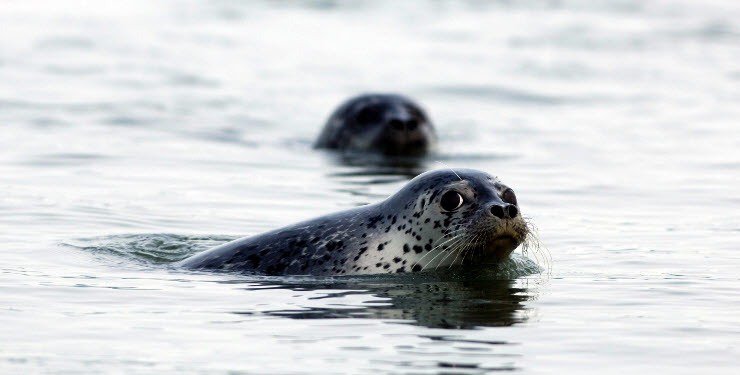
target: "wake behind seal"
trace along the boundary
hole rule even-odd
[[[521,215],[514,191],[487,173],[470,169],[429,171],[416,177],[396,193],[383,201],[319,217],[265,233],[236,240],[192,256],[180,262],[181,266],[193,269],[211,269],[271,275],[314,275],[329,276],[416,272],[443,267],[479,267],[504,261],[528,237],[529,229]]]
[[[435,147],[437,140],[435,130],[425,111],[417,104],[405,96],[394,94],[366,94],[349,99],[338,107],[328,119],[323,130],[315,143],[316,148],[334,149],[347,151],[370,152],[393,156],[418,156],[426,154]]]

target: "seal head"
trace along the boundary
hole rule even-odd
[[[414,261],[424,269],[445,265],[460,264],[471,266],[498,262],[507,258],[516,247],[523,243],[529,232],[527,224],[522,218],[514,191],[496,178],[484,172],[468,169],[430,171],[419,176],[388,200],[397,204],[405,201],[405,207],[412,207],[414,211],[411,217],[418,217],[420,222],[427,225],[414,225],[414,231],[419,232],[422,238],[427,237],[434,240],[432,248],[427,255]],[[459,259],[451,258],[456,254]]]
[[[329,118],[315,144],[315,148],[320,148],[380,153],[385,155],[402,156],[416,156],[425,154],[436,145],[436,134],[433,126],[424,110],[418,105],[408,98],[400,95],[392,94],[367,94],[350,99],[339,106]]]
[[[335,275],[416,272],[444,267],[482,267],[505,260],[514,249],[524,241],[529,231],[521,215],[514,191],[489,174],[471,169],[429,171],[414,178],[398,192],[381,202],[330,214],[255,236],[239,239],[185,259],[181,264],[190,268],[205,268],[241,271],[272,275]]]

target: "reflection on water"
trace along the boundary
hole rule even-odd
[[[415,274],[342,277],[283,277],[249,276],[245,279],[227,280],[223,282],[234,285],[245,284],[245,290],[283,289],[304,292],[320,292],[321,296],[310,298],[311,302],[321,300],[321,306],[296,306],[290,309],[260,311],[262,314],[297,319],[363,318],[405,321],[412,324],[433,328],[471,329],[480,326],[509,326],[526,320],[526,309],[523,303],[532,295],[527,284],[517,283],[515,279],[539,273],[541,269],[531,260],[515,254],[509,262],[483,269],[443,270]],[[194,254],[234,239],[229,236],[188,236],[168,234],[144,234],[99,237],[66,242],[64,246],[95,255],[103,262],[119,263],[123,260],[151,267],[163,267]],[[371,296],[372,303],[361,302],[354,306],[336,302],[347,296]],[[250,305],[234,313],[251,315]],[[545,275],[532,279],[533,286],[544,280]],[[173,271],[194,274],[210,272],[195,272],[173,268]]]
[[[284,284],[280,286],[296,290],[340,289],[344,291],[335,293],[327,292],[322,298],[329,299],[350,294],[370,295],[384,299],[384,302],[377,303],[359,308],[344,306],[334,308],[329,306],[313,307],[303,310],[282,310],[264,311],[265,314],[296,319],[361,318],[396,320],[406,321],[412,324],[433,328],[456,329],[469,329],[481,326],[509,326],[526,320],[526,308],[522,303],[528,299],[528,289],[515,286],[514,280],[485,280],[421,282],[398,283],[389,281],[376,283],[362,282],[324,284],[318,283]]]
[[[428,161],[427,157],[410,157],[386,156],[378,154],[350,152],[341,152],[321,151],[327,153],[327,159],[342,166],[350,167],[351,171],[341,172],[335,172],[328,175],[335,177],[375,177],[391,176],[403,177],[399,180],[410,179],[427,170],[425,165]],[[390,181],[386,179],[374,180],[369,178],[370,183],[386,183]]]

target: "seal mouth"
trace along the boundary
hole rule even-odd
[[[495,237],[490,240],[490,241],[494,246],[499,245],[515,244],[518,242],[514,236],[508,234],[504,234]]]
[[[490,239],[482,246],[481,253],[484,262],[489,261],[498,262],[507,258],[520,243],[518,239],[512,235],[508,234],[501,234]]]

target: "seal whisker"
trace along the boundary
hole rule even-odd
[[[422,270],[426,269],[429,265],[441,255],[444,254],[447,249],[441,248],[438,252],[438,254],[433,257],[425,266],[423,266]],[[456,237],[455,238],[456,241],[451,245],[451,247],[456,245],[458,243],[464,239],[464,236],[461,235]]]
[[[448,269],[452,267],[454,265],[461,253],[465,253],[471,246],[471,245],[475,244],[475,239],[480,235],[478,234],[473,235],[473,239],[464,244],[464,246],[460,249],[455,257],[448,267]]]
[[[434,266],[434,270],[436,271],[451,255],[456,253],[457,251],[457,247],[462,243],[460,242],[459,242],[455,245],[458,245],[455,249],[451,250],[449,250],[445,253],[448,253]]]
[[[478,233],[477,235],[472,242],[475,245],[477,245],[487,238],[487,234],[485,233]],[[468,253],[472,253],[474,257],[476,253],[475,247],[471,245],[470,250],[466,252],[466,257]],[[465,258],[464,256],[463,261],[464,263]]]
[[[456,252],[459,248],[465,244],[465,237],[461,235],[461,236],[458,237],[458,241],[457,241],[451,245],[447,250],[446,248],[447,255],[444,256],[435,266],[435,271],[441,265],[442,265],[447,258]],[[440,253],[427,264],[427,266],[433,262],[438,256],[442,254],[443,253]]]
[[[476,246],[483,235],[480,233],[475,233],[467,242],[465,246],[460,251],[461,254],[463,254],[463,258],[461,260],[460,265],[464,265],[464,260],[468,253]],[[457,257],[453,260],[453,264],[454,264],[457,258]],[[460,255],[459,253],[458,256]]]
[[[523,247],[529,248],[531,247],[534,252],[541,254],[543,261],[543,265],[549,273],[552,267],[552,257],[550,252],[548,248],[542,244],[537,235],[538,231],[537,227],[531,222],[530,218],[526,218],[525,223],[527,227],[528,231],[527,236],[523,244]]]
[[[529,242],[525,240],[525,241],[522,245],[522,254],[528,258],[530,258],[530,250],[531,250],[531,257],[534,257],[535,262],[539,264],[541,263],[538,254],[533,250],[535,249],[530,249],[530,246]]]
[[[458,250],[462,248],[466,245],[465,241],[460,241],[456,243],[455,247],[450,250],[448,250],[448,254],[444,257],[442,259],[435,267],[435,271],[436,270],[440,267],[439,266],[443,265],[446,260],[447,259],[452,255],[458,253]]]
[[[466,257],[470,252],[474,251],[474,248],[471,246],[465,250],[463,257],[460,264],[464,266]],[[479,233],[477,234],[476,234],[471,244],[477,244],[477,241],[483,236]]]
[[[532,254],[536,263],[542,265],[545,263],[540,259],[540,255],[536,247],[532,247],[532,231],[529,226],[526,220],[528,218],[524,218],[524,222],[525,236],[521,246],[522,251],[522,255],[529,258],[529,252],[531,248]]]
[[[465,251],[463,250],[466,250],[469,244],[469,243],[459,251],[458,250],[457,254],[450,264],[449,263],[448,269],[452,267],[452,265],[454,265],[461,253]]]
[[[422,270],[426,268],[429,264],[441,254],[445,252],[448,249],[442,246],[445,244],[441,244],[436,248],[431,250],[416,262],[417,264],[421,264],[424,258],[433,253],[435,253],[434,257],[431,258],[427,264],[422,267]],[[455,237],[449,240],[452,241],[456,241],[453,244],[461,238],[459,237]],[[445,242],[446,243],[450,241]]]
[[[454,237],[437,246],[431,249],[425,254],[422,257],[415,261],[415,264],[417,264],[421,265],[421,263],[425,258],[434,253],[436,253],[444,250],[445,249],[441,248],[442,246],[451,241],[453,241],[457,239],[457,237]],[[423,269],[425,266],[421,268]]]
[[[450,236],[453,236],[467,230],[466,228],[461,228],[447,232],[444,234],[432,244],[433,247],[442,240]]]
[[[443,246],[448,243],[457,239],[462,235],[458,234],[440,244],[435,246],[431,249],[428,252],[428,253],[423,256],[416,262],[419,262],[425,258],[427,256],[437,249]]]
[[[461,181],[463,181],[463,179],[450,167],[446,164],[438,160],[435,161],[440,164],[441,164],[452,171],[460,180]]]

